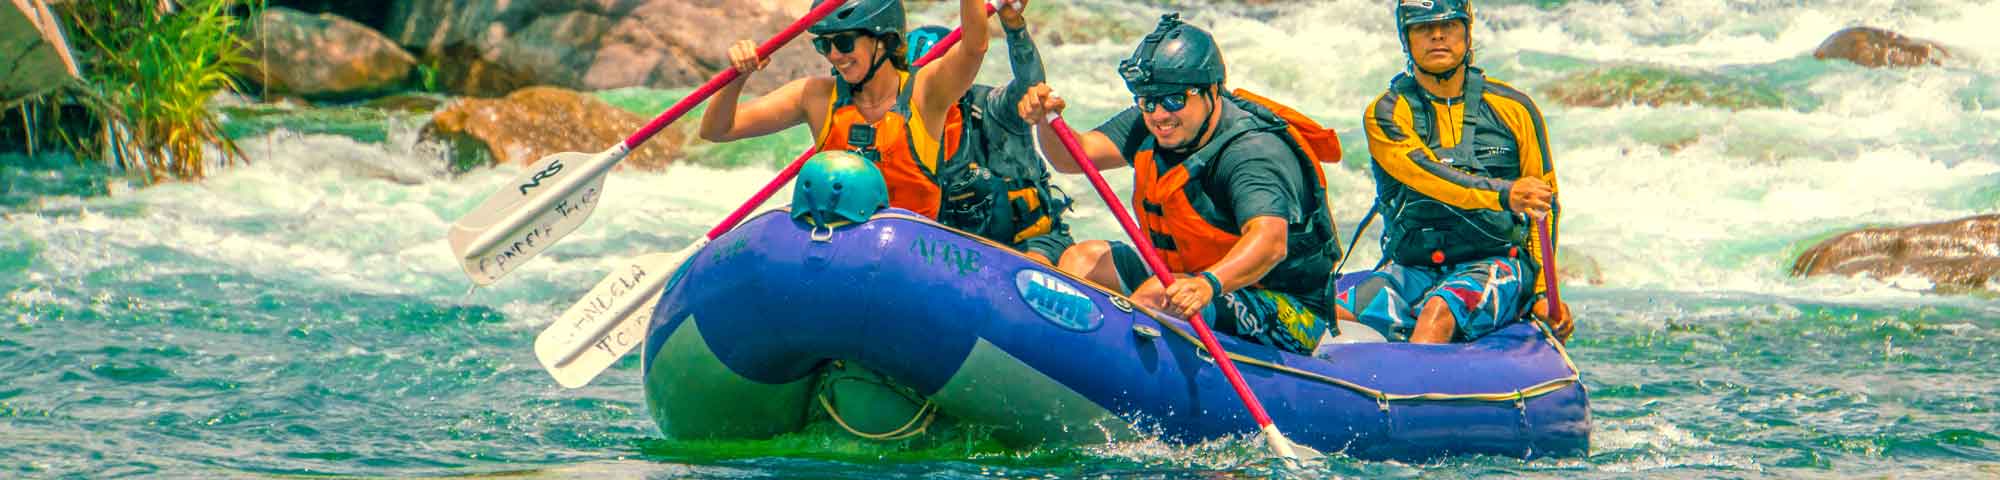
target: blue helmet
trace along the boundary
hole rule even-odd
[[[826,35],[846,31],[864,31],[872,36],[879,37],[891,34],[901,34],[905,25],[905,11],[901,0],[848,0],[845,4],[809,28],[809,32],[815,35]],[[816,7],[828,0],[814,0],[812,5]]]
[[[912,66],[920,59],[927,55],[937,43],[950,34],[951,29],[936,25],[926,25],[911,31],[908,35],[905,61]]]
[[[817,154],[802,166],[794,184],[792,215],[795,219],[801,219],[817,227],[830,227],[843,222],[861,223],[866,221],[877,211],[888,206],[888,193],[886,183],[881,173],[872,162],[852,152],[841,150],[833,150]]]
[[[1197,27],[1182,23],[1178,13],[1171,13],[1162,16],[1155,30],[1144,37],[1140,45],[1131,57],[1120,62],[1118,69],[1129,90],[1136,95],[1155,95],[1182,91],[1188,88],[1222,84],[1226,77],[1226,68],[1218,46],[1211,34]]]
[[[1470,0],[1400,0],[1394,9],[1397,31],[1406,63],[1406,70],[1412,74],[1419,71],[1410,48],[1408,37],[1409,28],[1415,25],[1440,21],[1457,20],[1463,21],[1468,32],[1472,27],[1475,19]],[[1465,58],[1461,61],[1462,65],[1470,64],[1472,53],[1469,47]],[[1445,73],[1440,76],[1448,79],[1451,73]]]

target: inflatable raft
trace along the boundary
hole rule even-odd
[[[1005,247],[900,210],[884,210],[867,222],[831,230],[810,228],[778,210],[756,216],[689,259],[656,307],[643,351],[647,408],[665,435],[675,438],[760,438],[800,430],[811,418],[830,417],[855,433],[880,439],[919,435],[940,419],[990,427],[995,437],[1018,444],[1103,442],[1152,436],[1187,443],[1255,433],[1254,423],[1186,322],[1135,307],[1125,298],[1015,254]],[[1584,455],[1591,430],[1585,388],[1562,347],[1536,323],[1518,323],[1467,345],[1364,343],[1323,346],[1316,357],[1291,354],[1224,335],[1221,342],[1282,431],[1299,444],[1365,459],[1421,460],[1450,455],[1487,454],[1529,458]]]

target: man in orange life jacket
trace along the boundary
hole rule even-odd
[[[1218,47],[1209,32],[1181,22],[1178,14],[1167,14],[1119,69],[1137,104],[1079,137],[1084,153],[1099,170],[1133,165],[1135,180],[1132,202],[1142,228],[1178,279],[1164,289],[1129,245],[1098,240],[1080,242],[1062,255],[1058,267],[1109,288],[1130,292],[1135,302],[1183,317],[1199,312],[1220,331],[1297,353],[1311,353],[1333,321],[1327,296],[1333,264],[1339,252],[1326,199],[1323,175],[1313,157],[1327,154],[1301,142],[1304,116],[1280,117],[1291,110],[1241,91],[1223,91],[1226,70]],[[1065,173],[1082,172],[1043,119],[1066,106],[1045,84],[1031,88],[1020,106],[1023,117],[1039,124],[1042,148],[1054,168]],[[1333,142],[1330,154],[1338,159],[1337,139],[1313,124],[1309,126],[1322,142]]]
[[[754,43],[744,40],[730,47],[731,63],[742,75],[718,92],[705,110],[698,136],[714,143],[772,134],[802,123],[808,124],[819,150],[852,149],[875,159],[887,183],[891,206],[910,210],[937,219],[943,193],[933,178],[940,162],[956,154],[959,136],[956,104],[972,85],[987,49],[989,36],[983,0],[959,0],[962,41],[927,67],[913,72],[904,55],[905,13],[901,0],[851,0],[809,29],[814,47],[833,66],[833,74],[796,79],[759,98],[740,105],[737,100],[747,78],[770,62],[757,56]]]
[[[1536,317],[1546,319],[1558,337],[1566,340],[1573,326],[1566,305],[1550,318],[1538,269],[1546,267],[1528,217],[1553,220],[1556,179],[1541,114],[1526,93],[1486,76],[1471,64],[1470,31],[1475,17],[1468,0],[1401,0],[1394,10],[1407,61],[1406,72],[1393,79],[1389,91],[1370,104],[1363,119],[1373,161],[1378,207],[1384,212],[1383,257],[1388,263],[1352,290],[1338,295],[1337,304],[1386,337],[1422,344],[1472,340],[1519,320],[1521,307],[1529,305]]]

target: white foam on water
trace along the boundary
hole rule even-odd
[[[366,144],[339,137],[280,133],[241,141],[251,162],[219,171],[202,182],[163,184],[90,199],[44,201],[38,210],[9,213],[8,229],[43,245],[35,273],[56,278],[75,278],[110,269],[128,281],[186,272],[227,272],[295,282],[303,286],[382,295],[412,295],[446,303],[470,302],[497,306],[511,317],[549,318],[630,256],[678,248],[700,235],[776,173],[759,167],[722,171],[683,165],[664,172],[617,171],[607,180],[605,197],[591,220],[559,245],[492,287],[464,296],[468,285],[443,238],[451,222],[519,172],[517,167],[486,168],[455,178],[445,177],[442,159],[409,143]],[[779,205],[790,197],[787,189],[776,196]]]

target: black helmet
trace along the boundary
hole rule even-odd
[[[905,11],[901,0],[848,0],[848,2],[820,21],[811,26],[808,31],[815,35],[826,35],[844,31],[864,31],[873,36],[879,37],[890,34],[901,34],[905,26]],[[828,0],[814,0],[813,5],[816,7]]]
[[[1406,62],[1406,70],[1412,73],[1419,72],[1409,45],[1408,32],[1411,26],[1419,24],[1451,20],[1463,21],[1467,30],[1472,28],[1474,20],[1473,10],[1470,0],[1400,0],[1394,10],[1398,35]],[[1460,63],[1469,64],[1471,60],[1471,52],[1468,48],[1466,56]],[[1451,71],[1443,74],[1432,74],[1445,78],[1449,78]]]
[[[1145,36],[1132,57],[1120,62],[1119,71],[1130,91],[1137,95],[1155,95],[1180,91],[1193,87],[1223,84],[1226,77],[1226,70],[1222,56],[1214,39],[1209,33],[1197,27],[1182,23],[1178,13],[1171,13],[1162,16],[1155,30]]]

